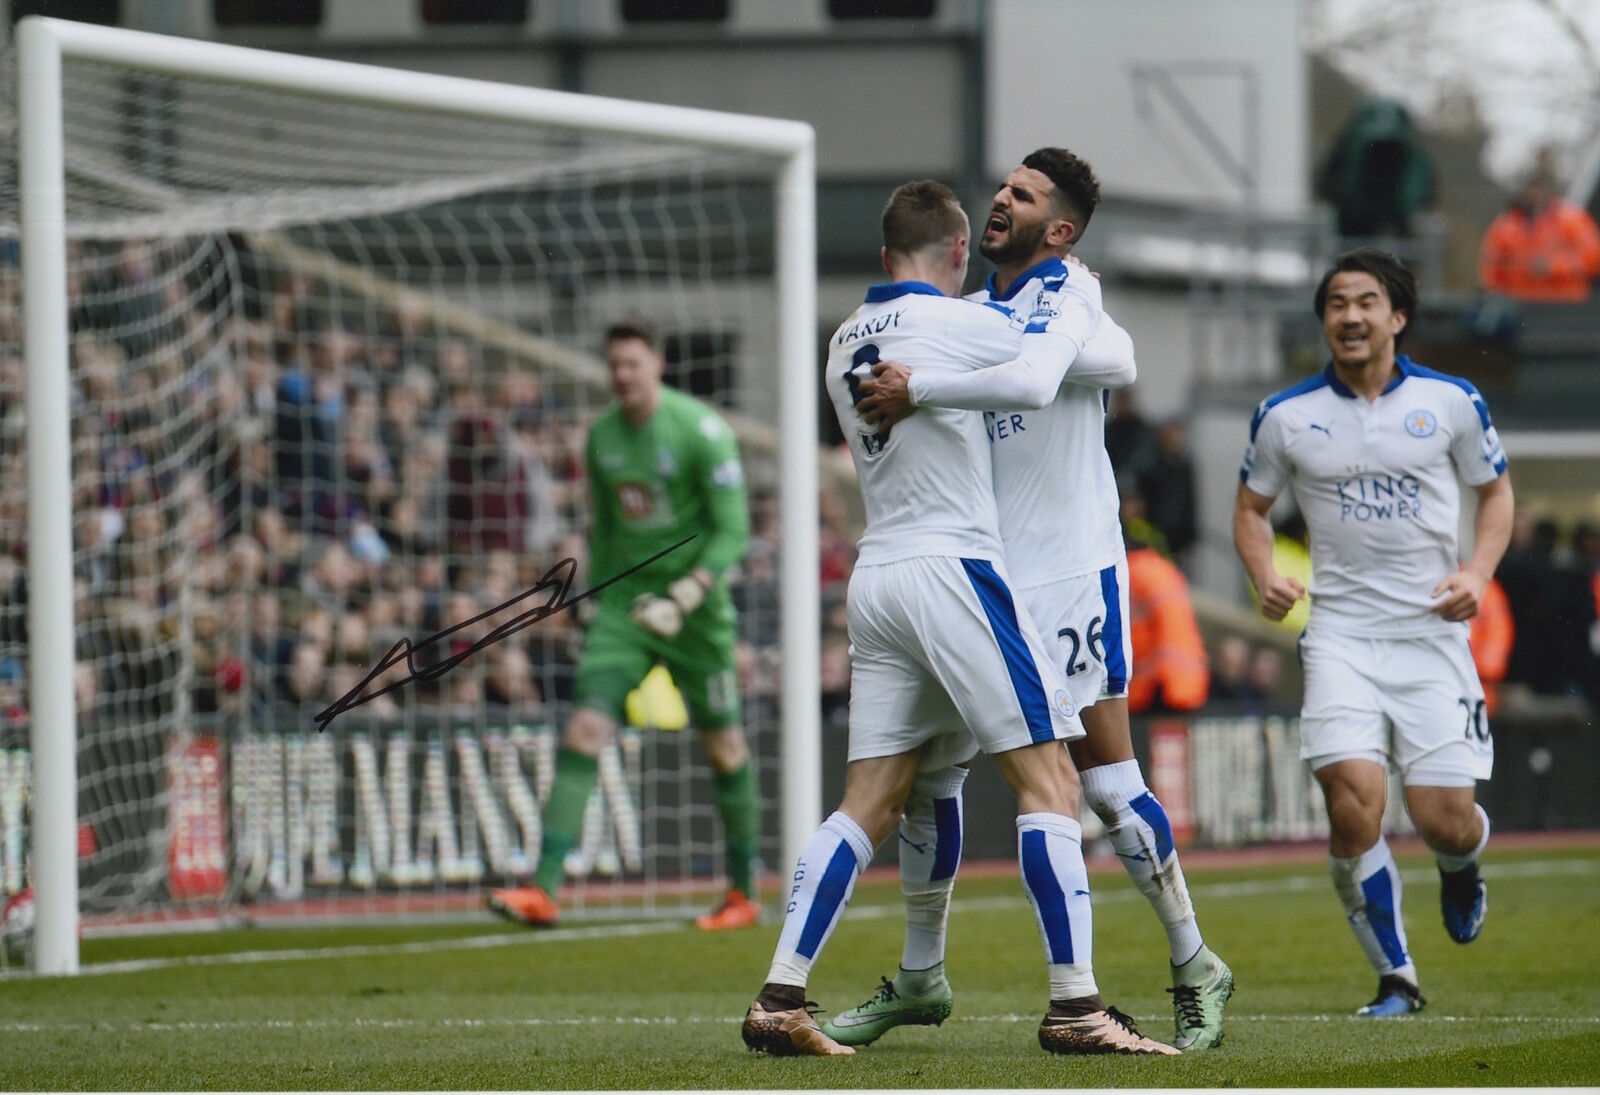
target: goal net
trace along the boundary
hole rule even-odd
[[[572,699],[581,623],[563,612],[480,651],[443,677],[414,681],[317,729],[313,716],[356,687],[392,646],[492,612],[566,557],[578,560],[577,590],[608,576],[588,572],[584,431],[610,397],[600,353],[608,324],[642,317],[664,332],[669,383],[720,409],[740,437],[753,511],[751,551],[733,573],[744,715],[766,807],[762,859],[780,863],[780,650],[779,428],[785,307],[778,265],[782,156],[726,138],[703,142],[528,117],[535,92],[182,42],[203,64],[187,73],[165,39],[96,30],[93,61],[66,44],[60,74],[71,437],[69,497],[25,497],[23,390],[42,362],[21,359],[18,241],[31,208],[13,180],[0,195],[0,339],[0,883],[8,894],[28,884],[25,834],[39,793],[30,759],[28,506],[71,509],[71,602],[38,607],[72,619],[77,778],[73,847],[84,915],[108,924],[177,916],[445,911],[481,907],[484,889],[525,879],[539,859],[540,806]],[[605,754],[580,846],[568,860],[568,908],[589,913],[683,912],[706,903],[721,881],[720,835],[709,776],[671,681],[655,678],[630,700],[630,726]],[[423,667],[462,650],[512,613],[500,612],[418,653]],[[49,120],[18,115],[15,57],[7,60],[5,120],[14,132]],[[303,79],[256,79],[250,63],[298,64]]]

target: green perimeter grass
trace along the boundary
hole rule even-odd
[[[680,924],[647,924],[624,936],[617,925],[577,925],[541,934],[490,924],[253,930],[84,942],[84,964],[142,960],[157,967],[71,979],[0,981],[0,1089],[1080,1087],[1196,1085],[1588,1085],[1600,1081],[1600,850],[1490,856],[1491,911],[1482,938],[1468,948],[1450,943],[1438,919],[1436,882],[1427,859],[1405,858],[1407,927],[1430,1006],[1418,1016],[1392,1022],[1351,1018],[1376,985],[1319,866],[1191,872],[1190,881],[1206,940],[1233,967],[1238,986],[1223,1047],[1183,1059],[1053,1058],[1038,1050],[1035,1031],[1046,997],[1037,930],[1014,877],[960,880],[947,965],[956,993],[956,1014],[941,1028],[902,1028],[850,1060],[774,1059],[746,1052],[737,1023],[765,973],[779,925],[711,937]],[[1159,1038],[1172,1035],[1165,943],[1153,914],[1122,875],[1095,876],[1095,965],[1102,993]],[[902,932],[896,885],[862,885],[812,977],[811,995],[832,1012],[859,1002],[895,967]],[[332,952],[287,960],[219,961],[220,956],[298,949]]]

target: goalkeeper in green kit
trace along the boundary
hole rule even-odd
[[[728,892],[722,907],[696,920],[703,930],[749,927],[760,919],[751,873],[759,835],[758,787],[743,732],[735,657],[735,611],[721,573],[745,553],[750,520],[736,439],[722,419],[699,401],[662,385],[664,360],[655,331],[640,322],[612,325],[606,336],[607,361],[617,405],[596,418],[588,431],[587,458],[591,496],[590,575],[597,582],[621,573],[673,543],[693,535],[690,543],[601,590],[578,670],[576,703],[558,752],[554,782],[544,810],[541,855],[531,886],[491,891],[488,905],[503,916],[533,925],[552,925],[560,916],[557,897],[565,856],[578,840],[585,809],[597,782],[597,756],[618,730],[627,696],[657,663],[664,664],[680,689],[711,766],[727,847]]]

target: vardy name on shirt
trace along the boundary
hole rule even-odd
[[[837,338],[837,344],[842,345],[851,340],[881,334],[885,331],[897,327],[899,319],[904,313],[904,309],[857,321],[841,331]]]

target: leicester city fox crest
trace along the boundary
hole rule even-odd
[[[1437,420],[1435,415],[1428,410],[1419,408],[1408,412],[1405,418],[1405,427],[1408,433],[1417,438],[1426,438],[1432,436],[1437,428]]]

